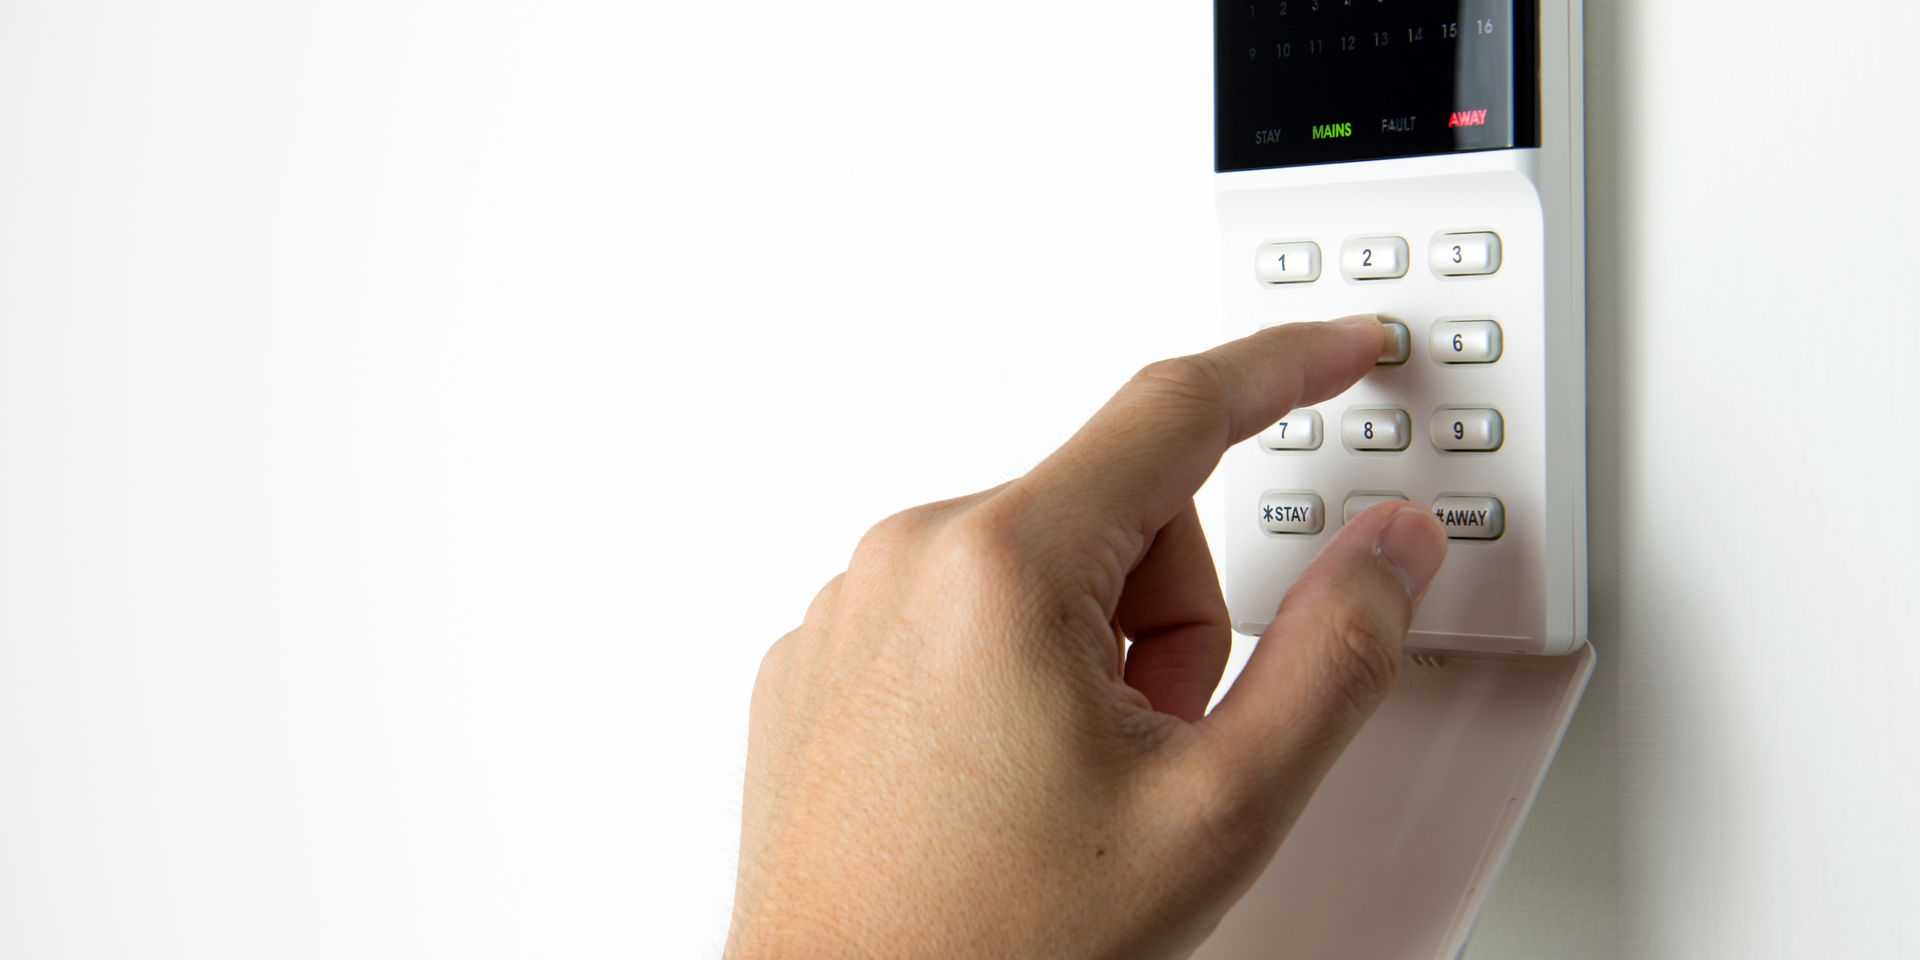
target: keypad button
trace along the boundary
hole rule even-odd
[[[1501,263],[1501,244],[1498,235],[1490,232],[1444,234],[1434,239],[1430,249],[1430,265],[1433,272],[1445,276],[1487,275],[1497,271]]]
[[[1396,365],[1404,363],[1411,357],[1411,342],[1410,333],[1405,324],[1393,321],[1381,321],[1387,332],[1386,344],[1375,365]]]
[[[1346,241],[1341,253],[1341,266],[1344,277],[1355,280],[1403,278],[1408,270],[1408,243],[1401,237],[1374,237]]]
[[[1259,443],[1268,450],[1281,451],[1305,451],[1316,450],[1322,445],[1323,427],[1320,412],[1313,410],[1295,410],[1259,435]]]
[[[1410,418],[1405,410],[1390,408],[1352,408],[1344,414],[1342,424],[1343,443],[1350,449],[1358,451],[1399,451],[1408,448],[1410,437]]]
[[[1430,331],[1430,349],[1435,359],[1443,363],[1489,363],[1500,359],[1503,347],[1500,325],[1492,320],[1447,320],[1434,323]]]
[[[1316,493],[1295,491],[1270,491],[1262,496],[1260,502],[1260,524],[1265,531],[1272,534],[1314,535],[1323,531],[1325,520],[1324,503]]]
[[[1430,422],[1430,436],[1434,445],[1442,450],[1457,451],[1496,451],[1503,443],[1503,419],[1497,410],[1490,408],[1441,408],[1435,412]]]
[[[1316,281],[1321,273],[1320,247],[1314,242],[1268,242],[1260,245],[1256,251],[1256,275],[1262,281],[1273,284]]]
[[[1434,515],[1442,524],[1449,539],[1491,540],[1500,538],[1504,531],[1504,508],[1497,498],[1477,496],[1440,497],[1433,504]]]
[[[1343,508],[1343,523],[1350,523],[1368,509],[1381,503],[1408,500],[1405,496],[1397,494],[1357,494],[1348,497]]]

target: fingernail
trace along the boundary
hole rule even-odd
[[[1444,533],[1423,508],[1400,509],[1382,529],[1376,540],[1375,551],[1400,573],[1411,597],[1417,602],[1422,597],[1445,559],[1448,546]]]
[[[1375,325],[1379,323],[1377,315],[1373,314],[1360,314],[1343,317],[1330,322],[1335,324],[1352,326],[1359,325]]]

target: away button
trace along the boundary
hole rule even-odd
[[[1504,530],[1504,510],[1500,500],[1490,497],[1441,497],[1433,503],[1433,514],[1443,524],[1450,539],[1490,540],[1499,538]]]

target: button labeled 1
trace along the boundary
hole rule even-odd
[[[1263,529],[1270,534],[1314,535],[1323,531],[1325,518],[1324,503],[1318,495],[1310,492],[1288,491],[1269,491],[1260,499],[1260,522]]]
[[[1389,279],[1404,277],[1407,272],[1408,258],[1407,241],[1399,237],[1375,237],[1348,240],[1342,248],[1341,265],[1343,275],[1352,280]]]
[[[1447,320],[1434,323],[1430,330],[1430,350],[1435,359],[1443,363],[1489,363],[1498,360],[1503,350],[1501,328],[1494,320]]]
[[[1438,449],[1453,451],[1496,451],[1503,443],[1503,419],[1497,410],[1490,408],[1441,408],[1435,412],[1430,423],[1430,438]]]
[[[1268,450],[1281,451],[1298,450],[1307,451],[1316,450],[1322,445],[1322,418],[1317,410],[1295,410],[1259,435],[1259,443]]]
[[[1358,451],[1399,451],[1408,448],[1410,437],[1410,418],[1405,410],[1390,408],[1352,408],[1343,415],[1342,430],[1344,444],[1350,449]]]
[[[1261,245],[1256,252],[1256,275],[1262,281],[1273,284],[1315,281],[1321,273],[1320,248],[1314,242],[1268,242]]]
[[[1501,247],[1498,235],[1490,232],[1445,234],[1435,238],[1430,249],[1430,266],[1434,273],[1444,276],[1487,275],[1497,271],[1501,263]]]

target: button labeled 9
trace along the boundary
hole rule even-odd
[[[1441,408],[1435,412],[1430,423],[1430,438],[1437,448],[1450,451],[1496,451],[1503,443],[1503,419],[1497,410],[1490,408]]]

